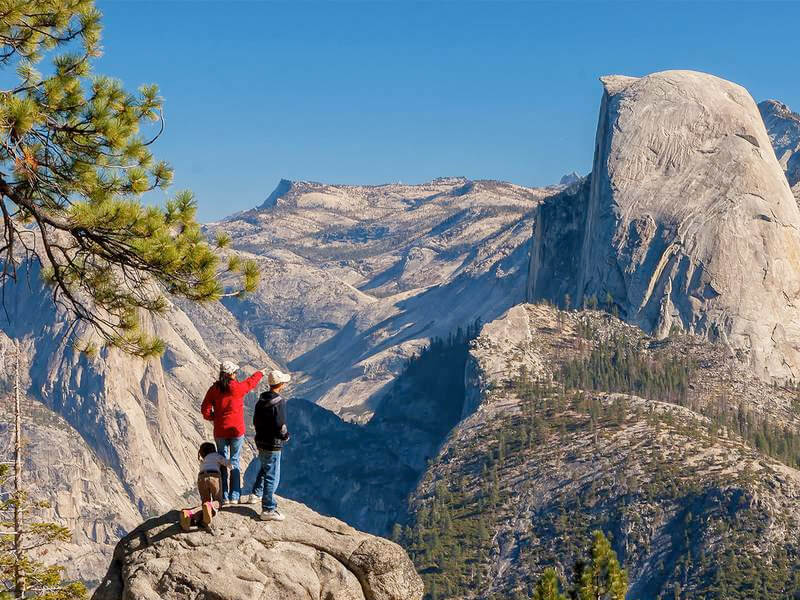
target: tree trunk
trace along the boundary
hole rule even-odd
[[[14,573],[14,592],[15,598],[20,599],[24,598],[25,588],[25,582],[21,567],[23,561],[22,536],[22,513],[21,508],[22,496],[22,455],[21,422],[20,387],[19,381],[20,355],[19,340],[15,344],[14,398],[15,435],[14,466],[14,492],[15,496],[14,509],[14,530],[15,534],[14,549],[15,554]]]

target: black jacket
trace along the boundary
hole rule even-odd
[[[286,401],[277,393],[269,391],[261,394],[255,407],[253,423],[255,428],[255,440],[257,448],[265,450],[279,451],[289,438],[289,434],[286,422]]]

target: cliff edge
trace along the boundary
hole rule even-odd
[[[179,528],[177,510],[143,523],[119,542],[107,574],[93,596],[93,600],[160,600],[206,599],[245,600],[280,598],[288,600],[421,600],[423,585],[405,551],[393,542],[355,530],[341,521],[319,515],[300,503],[282,499],[281,510],[287,516],[284,522],[260,522],[254,509],[244,505],[225,508],[217,516],[210,531],[195,529],[186,533]]]

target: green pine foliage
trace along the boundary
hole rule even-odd
[[[16,71],[16,80],[0,94],[0,208],[3,220],[2,257],[2,283],[16,279],[19,267],[26,264],[39,265],[46,281],[52,285],[54,301],[69,310],[77,320],[89,323],[104,342],[144,357],[162,352],[163,344],[140,328],[141,312],[160,313],[168,307],[163,292],[199,301],[214,300],[226,294],[255,290],[259,271],[253,262],[241,261],[226,265],[242,278],[239,290],[226,292],[219,278],[224,271],[217,250],[231,241],[223,237],[209,243],[195,219],[196,204],[190,192],[180,192],[162,208],[140,202],[144,193],[166,188],[173,178],[170,165],[153,157],[149,147],[163,130],[162,101],[155,85],[144,85],[135,93],[126,90],[119,81],[92,72],[92,63],[100,53],[101,17],[92,0],[0,0],[0,68]]]
[[[24,491],[18,494],[5,492],[4,488],[8,482],[9,470],[7,465],[0,465],[0,538],[0,600],[15,600],[21,596],[15,594],[16,571],[20,571],[25,589],[21,598],[43,600],[84,600],[89,597],[84,583],[63,581],[61,567],[46,564],[36,558],[35,552],[57,542],[69,542],[73,536],[67,528],[54,523],[36,520],[35,515],[40,511],[48,507],[47,503],[32,501]],[[13,512],[17,505],[23,515],[21,537],[22,555],[19,559],[15,550],[15,542]]]
[[[794,468],[800,467],[800,434],[789,427],[776,425],[724,394],[710,401],[706,399],[700,404],[690,397],[690,383],[696,372],[696,365],[686,356],[651,354],[644,352],[637,341],[619,333],[599,340],[597,332],[588,322],[581,322],[578,331],[580,336],[594,341],[594,345],[588,356],[568,360],[560,368],[559,383],[568,389],[626,393],[690,408],[710,419],[707,433],[713,438],[725,431],[736,435],[753,448]],[[530,393],[523,385],[542,385],[536,382],[524,383],[528,378],[525,372],[516,378],[517,392],[523,395]]]
[[[574,570],[573,584],[568,597],[577,600],[625,600],[628,585],[626,572],[620,565],[615,552],[603,532],[597,530],[593,532],[591,546],[588,550],[588,557],[578,561]],[[532,600],[568,600],[561,592],[562,585],[557,573],[553,568],[547,568],[534,586]]]
[[[575,584],[573,595],[578,600],[625,600],[628,585],[627,574],[620,566],[617,557],[605,535],[600,531],[594,531],[589,561],[578,564],[575,570]]]
[[[775,425],[766,418],[758,415],[748,408],[741,402],[734,402],[727,396],[720,396],[716,401],[701,409],[702,413],[710,418],[708,433],[714,438],[724,431],[733,433],[744,440],[747,444],[766,455],[774,458],[793,468],[800,468],[800,433],[786,426]]]
[[[411,524],[403,528],[399,541],[408,550],[425,584],[426,600],[437,600],[458,597],[466,591],[486,582],[485,564],[489,555],[492,522],[483,515],[499,504],[500,496],[496,481],[489,476],[487,467],[486,472],[487,485],[477,490],[472,490],[465,479],[450,486],[436,485],[432,502],[416,513]]]
[[[588,357],[568,361],[561,367],[560,380],[568,388],[628,393],[651,399],[682,404],[686,402],[689,379],[693,366],[688,358],[673,356],[656,359],[648,358],[634,342],[623,335],[614,335],[594,347]]]
[[[567,600],[567,597],[561,593],[561,583],[556,571],[551,568],[547,568],[543,573],[535,585],[533,592],[532,600]]]

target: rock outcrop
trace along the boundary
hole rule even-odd
[[[740,354],[761,378],[799,379],[800,373],[800,212],[774,153],[755,103],[744,88],[710,75],[688,71],[668,71],[639,78],[615,76],[602,78],[604,86],[591,179],[582,214],[564,228],[571,241],[576,227],[584,229],[574,280],[558,288],[571,287],[578,306],[588,299],[614,307],[627,321],[662,337],[675,327],[719,341]],[[529,299],[549,298],[561,304],[563,298],[553,298],[538,273],[547,267],[541,262],[543,235],[534,238]],[[538,211],[537,230],[557,232],[558,224],[549,221],[545,206]]]
[[[785,172],[790,185],[795,187],[800,181],[800,114],[794,112],[786,105],[776,100],[767,100],[757,104],[763,119],[778,160]]]
[[[576,172],[574,171],[564,175],[560,178],[559,185],[564,186],[568,186],[573,184],[579,181],[582,177]]]
[[[421,600],[423,592],[422,583],[405,551],[395,543],[357,531],[340,521],[319,515],[301,504],[283,499],[280,507],[287,517],[284,522],[260,522],[254,509],[238,506],[226,508],[216,517],[211,530],[180,531],[177,510],[146,522],[120,541],[107,574],[93,596],[93,600],[177,600],[194,599],[257,600]]]

